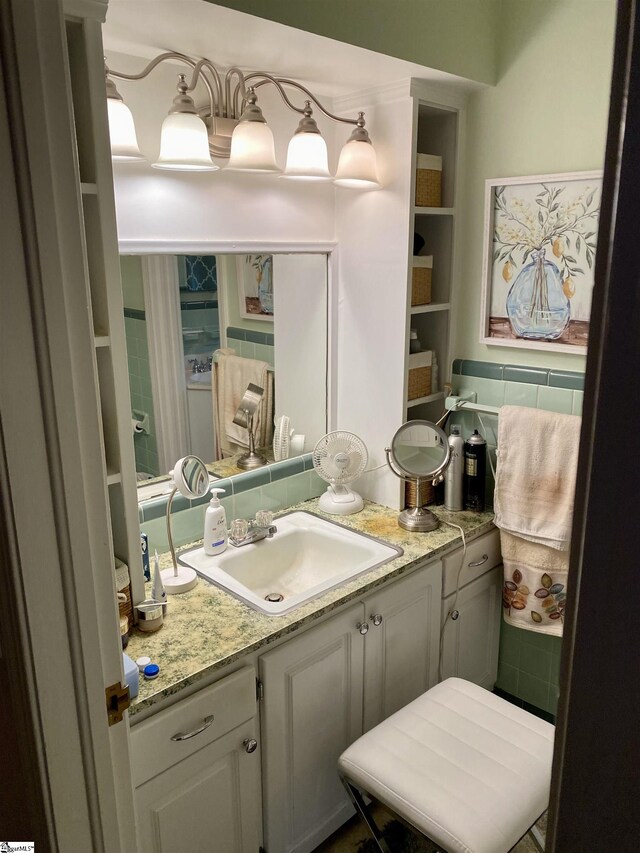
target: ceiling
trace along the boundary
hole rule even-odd
[[[244,70],[259,70],[282,76],[288,76],[313,86],[320,92],[330,96],[352,93],[412,77],[432,82],[451,83],[463,88],[476,88],[477,84],[452,75],[399,59],[212,4],[206,0],[110,0],[103,35],[105,50],[150,59],[162,51],[170,49],[198,57],[207,57],[221,69],[237,64]]]

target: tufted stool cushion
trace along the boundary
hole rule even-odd
[[[507,853],[536,821],[548,806],[553,749],[554,727],[478,686],[457,678],[450,678],[437,685],[368,732],[348,748],[339,759],[339,770],[346,779],[384,804],[449,853]]]

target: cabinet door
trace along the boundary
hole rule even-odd
[[[436,561],[367,598],[365,602],[365,617],[370,627],[365,640],[364,729],[368,730],[433,686],[437,682],[442,565],[440,561]]]
[[[266,850],[270,853],[309,853],[345,821],[353,811],[338,777],[337,760],[342,751],[362,734],[363,647],[365,639],[356,627],[363,617],[363,604],[358,604],[262,656],[260,660],[260,670],[264,691],[261,713],[263,751],[264,829]]]
[[[137,788],[135,793],[139,849],[147,853],[257,853],[261,842],[260,751],[247,752],[243,741],[257,738],[257,722],[255,718],[216,740]]]
[[[498,566],[461,589],[456,604],[458,619],[447,619],[442,646],[442,679],[452,676],[463,678],[489,689],[493,689],[497,674],[501,604],[502,566]],[[442,600],[442,625],[455,598],[453,594]]]

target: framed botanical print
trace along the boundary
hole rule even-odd
[[[272,255],[245,255],[237,257],[237,272],[240,318],[273,321],[273,302]]]
[[[485,194],[485,228],[483,293],[480,340],[484,344],[578,353],[585,352],[588,336],[602,179],[602,172],[577,173],[487,180]]]

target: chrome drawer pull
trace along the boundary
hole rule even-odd
[[[473,562],[468,563],[468,567],[472,567],[472,568],[481,566],[482,565],[486,562],[487,562],[489,558],[488,554],[483,554],[482,558],[480,560]]]
[[[177,742],[183,741],[191,738],[201,733],[211,726],[214,720],[214,715],[209,715],[204,718],[203,725],[193,731],[186,733],[179,733],[171,736],[170,740]]]

